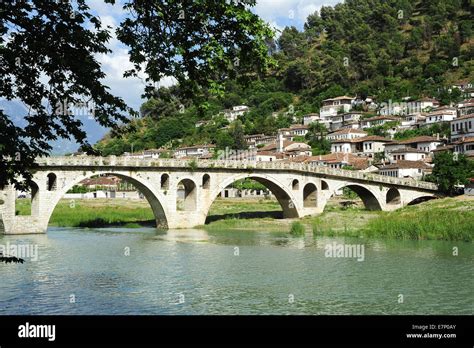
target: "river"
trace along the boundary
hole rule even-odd
[[[285,233],[242,231],[221,231],[187,230],[159,232],[151,228],[129,229],[118,228],[84,229],[50,227],[46,235],[0,236],[0,245],[38,245],[38,260],[26,259],[24,264],[0,264],[0,314],[287,314],[474,314],[474,244],[461,242],[373,240],[335,237],[315,237],[307,233],[305,238],[292,237]],[[326,245],[363,245],[364,257],[328,257]]]

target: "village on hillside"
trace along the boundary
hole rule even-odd
[[[434,154],[445,151],[457,154],[462,154],[474,159],[474,94],[471,82],[461,82],[451,87],[460,89],[466,99],[454,105],[442,105],[435,99],[429,98],[390,104],[378,103],[370,97],[363,99],[347,96],[341,96],[324,100],[318,113],[304,115],[301,123],[295,123],[287,128],[279,128],[277,134],[259,134],[243,135],[247,149],[243,151],[219,151],[214,144],[198,144],[170,149],[165,148],[145,150],[133,153],[124,153],[127,157],[142,159],[173,158],[185,160],[217,159],[264,162],[269,161],[280,161],[304,163],[313,166],[326,166],[332,168],[362,171],[399,178],[410,178],[414,180],[422,180],[432,172]],[[134,187],[124,187],[119,178],[109,177],[99,177],[80,184],[86,188],[88,198],[116,197],[115,191],[126,192]],[[231,124],[249,111],[249,107],[242,105],[221,112],[218,116],[224,116]],[[310,134],[327,143],[329,153],[314,155],[307,139]],[[427,135],[425,130],[437,124],[439,129],[446,129],[450,135],[437,133]],[[414,136],[397,140],[399,134],[412,131]],[[472,192],[472,184],[466,186],[466,193]],[[195,127],[200,127],[208,121],[197,122]],[[381,128],[384,132],[384,136],[376,134]],[[102,192],[93,193],[88,192],[101,188]],[[129,197],[129,194],[121,193],[118,197]],[[255,194],[262,194],[257,189]],[[228,193],[221,195],[227,197]]]

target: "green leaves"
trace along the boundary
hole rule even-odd
[[[244,4],[253,4],[255,1],[239,2],[217,1],[193,1],[175,2],[155,0],[152,1],[131,1],[125,4],[125,9],[130,11],[130,17],[123,21],[117,32],[117,37],[130,48],[130,55],[135,67],[128,74],[134,75],[143,70],[148,74],[147,81],[149,85],[145,92],[146,97],[151,96],[153,82],[159,81],[166,76],[174,76],[186,96],[203,95],[206,90],[220,95],[220,87],[227,78],[249,79],[249,75],[266,73],[273,60],[266,54],[266,41],[274,35],[269,27]]]
[[[0,52],[0,97],[22,102],[28,110],[28,114],[22,115],[28,124],[23,128],[16,127],[10,120],[10,116],[0,112],[1,135],[0,166],[0,185],[11,183],[19,184],[16,178],[21,175],[29,180],[28,168],[34,168],[34,157],[47,155],[51,149],[47,142],[60,138],[75,139],[79,144],[87,146],[85,131],[81,130],[82,120],[66,112],[57,112],[59,104],[78,105],[87,99],[93,106],[93,113],[98,123],[104,126],[115,128],[118,122],[127,120],[126,113],[130,111],[122,100],[112,95],[101,81],[104,75],[96,58],[98,54],[110,52],[106,46],[111,34],[106,30],[99,29],[100,20],[90,14],[84,0],[78,0],[74,7],[68,2],[42,1],[0,2],[1,17],[0,30],[4,35],[0,37],[2,48]],[[97,29],[93,31],[86,28],[88,24]]]
[[[438,186],[441,191],[449,195],[455,194],[457,186],[467,184],[469,178],[474,178],[474,162],[470,160],[463,154],[456,155],[448,151],[436,153],[434,160],[434,168],[431,177]]]

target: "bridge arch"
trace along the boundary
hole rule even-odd
[[[298,203],[291,189],[277,179],[272,176],[263,174],[253,173],[246,173],[234,175],[221,182],[211,193],[211,198],[204,210],[205,216],[207,217],[210,208],[216,199],[223,190],[230,185],[239,180],[246,179],[251,179],[260,183],[266,187],[274,194],[282,209],[284,218],[295,218],[300,216]]]
[[[164,196],[153,188],[153,186],[142,178],[120,173],[109,171],[102,171],[98,172],[87,172],[68,182],[61,190],[57,190],[48,203],[48,210],[45,228],[48,224],[52,214],[55,208],[59,202],[69,190],[82,181],[91,177],[99,175],[113,175],[129,182],[135,186],[144,196],[152,209],[156,222],[157,228],[168,228],[168,213],[165,206],[161,202],[165,201]]]
[[[184,188],[182,206],[177,210],[191,211],[195,211],[197,207],[197,196],[198,196],[196,183],[190,178],[183,178],[177,183],[176,189],[178,189],[181,184]],[[176,206],[178,209],[178,201],[181,199],[177,193],[176,198]]]
[[[434,195],[422,195],[418,197],[414,199],[412,199],[409,203],[408,201],[407,205],[414,205],[422,203],[433,199],[437,199],[438,197]]]
[[[328,199],[330,199],[337,191],[346,187],[349,188],[359,196],[363,202],[364,205],[367,210],[382,210],[382,205],[378,198],[376,193],[375,193],[369,188],[364,185],[358,184],[349,183],[345,183],[337,186],[334,190],[331,195]]]
[[[303,205],[305,208],[310,207],[316,207],[317,205],[317,188],[315,184],[310,182],[305,185],[303,189]]]
[[[400,192],[397,188],[393,187],[387,191],[386,198],[386,204],[397,205],[401,203],[401,196]]]
[[[29,192],[31,205],[29,211],[22,214],[20,215],[23,215],[34,216],[39,214],[40,200],[40,198],[42,195],[39,182],[42,182],[39,180],[32,179],[27,187],[27,191],[23,192],[26,196]],[[17,210],[16,193],[15,198],[13,210],[13,211],[16,216],[18,212]]]

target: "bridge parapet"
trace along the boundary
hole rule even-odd
[[[59,157],[46,157],[38,158],[36,161],[39,166],[51,166],[56,167],[73,166],[104,166],[127,167],[148,167],[181,168],[206,169],[213,168],[246,169],[291,170],[305,172],[369,181],[410,187],[428,190],[437,191],[438,187],[434,183],[405,178],[397,178],[376,174],[357,171],[331,168],[320,166],[300,163],[280,161],[270,162],[244,161],[222,160],[191,160],[169,159],[141,159],[126,157],[119,157],[115,156],[105,157],[83,156],[85,157],[70,157],[63,156]]]

